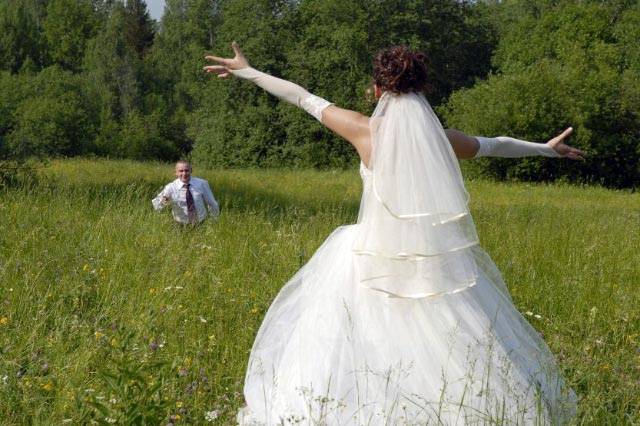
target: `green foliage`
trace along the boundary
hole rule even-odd
[[[0,3],[0,59],[0,70],[5,70],[16,72],[20,70],[26,61],[32,61],[39,66],[43,66],[46,62],[46,51],[44,47],[44,41],[41,35],[42,18],[46,4],[44,0],[6,0]]]
[[[97,18],[91,4],[88,0],[51,0],[47,8],[47,14],[43,30],[47,43],[48,53],[52,61],[69,70],[77,71],[81,69],[82,61],[87,43],[93,37],[98,25]]]
[[[139,159],[162,159],[169,160],[177,157],[179,154],[171,142],[163,139],[158,127],[159,119],[151,115],[143,116],[137,113],[133,113],[128,115],[126,120],[122,125],[118,139],[119,147],[115,153],[121,157]]]
[[[13,113],[14,121],[12,130],[7,136],[8,144],[12,152],[19,158],[50,156],[73,156],[88,152],[93,138],[93,125],[78,77],[55,66],[47,68],[29,79],[22,93],[24,98],[17,106]]]
[[[494,61],[500,72],[470,89],[463,89],[452,95],[446,108],[441,109],[449,126],[459,127],[468,132],[485,135],[507,134],[531,140],[544,141],[571,124],[577,132],[571,142],[588,152],[585,163],[576,163],[527,159],[518,161],[497,159],[485,160],[488,174],[502,178],[519,178],[529,180],[551,180],[559,178],[583,182],[595,182],[614,187],[634,187],[640,183],[640,68],[638,64],[638,48],[640,4],[629,7],[622,2],[613,4],[568,1],[557,4],[539,1],[532,4],[517,2],[505,2],[502,12],[513,20],[504,26]]]
[[[166,379],[169,374],[169,367],[161,360],[153,360],[152,351],[144,351],[142,360],[138,358],[140,345],[146,346],[146,342],[137,342],[135,333],[113,326],[109,337],[102,333],[96,332],[95,339],[100,348],[96,361],[95,384],[104,394],[97,394],[90,388],[91,392],[85,389],[78,390],[76,397],[77,410],[81,413],[79,421],[83,423],[96,422],[100,424],[108,424],[112,423],[132,425],[143,425],[158,424],[167,419],[172,408],[163,396],[163,388],[167,386]]]
[[[155,34],[155,26],[147,10],[147,6],[144,0],[127,0],[125,6],[125,24],[123,28],[125,38],[129,46],[133,48],[139,58],[142,58],[151,46],[152,46]]]

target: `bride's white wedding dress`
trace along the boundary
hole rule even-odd
[[[364,189],[358,224],[340,227],[333,232],[304,267],[281,290],[265,316],[251,352],[244,391],[247,406],[237,415],[240,425],[310,424],[314,425],[543,424],[564,422],[575,414],[576,395],[565,386],[548,347],[516,309],[493,262],[478,245],[457,163],[437,119],[421,95],[383,96],[372,119],[374,150],[371,170],[360,166]]]

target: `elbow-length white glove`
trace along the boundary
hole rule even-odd
[[[516,158],[530,156],[561,157],[562,156],[550,146],[544,143],[534,143],[503,136],[491,138],[477,136],[476,138],[480,144],[476,157],[485,157],[490,156],[495,157]]]
[[[250,67],[240,69],[231,71],[233,75],[253,82],[260,87],[279,98],[303,109],[313,116],[320,122],[322,118],[322,111],[332,103],[322,98],[312,94],[300,86],[291,82],[270,75]]]

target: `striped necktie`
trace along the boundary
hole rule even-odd
[[[195,223],[196,221],[196,213],[194,201],[192,193],[190,189],[190,184],[188,183],[183,186],[186,188],[186,199],[187,209],[189,221],[191,223]]]

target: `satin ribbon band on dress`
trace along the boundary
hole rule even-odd
[[[426,213],[404,214],[398,214],[393,211],[388,205],[380,196],[377,190],[375,183],[375,175],[372,175],[372,187],[374,196],[390,215],[397,219],[410,219],[422,217],[435,216],[442,215],[438,213]],[[454,215],[447,219],[432,223],[433,226],[437,226],[439,224],[446,224],[470,215],[470,212],[463,212]],[[465,204],[468,204],[470,198],[467,192]]]
[[[358,255],[365,255],[385,258],[386,259],[400,260],[415,261],[420,261],[426,259],[444,255],[462,250],[473,247],[479,245],[479,241],[475,240],[465,245],[453,248],[446,251],[433,254],[407,253],[399,253],[394,256],[392,256],[379,252],[370,251],[357,249],[352,249],[352,252]]]
[[[456,289],[438,292],[427,292],[408,295],[404,294],[399,294],[386,290],[379,288],[368,286],[362,283],[364,282],[360,280],[360,285],[366,289],[382,293],[388,298],[405,299],[429,299],[447,295],[459,293],[469,289],[475,286],[477,282],[474,280],[467,285]],[[380,278],[385,278],[383,277],[377,277]]]

